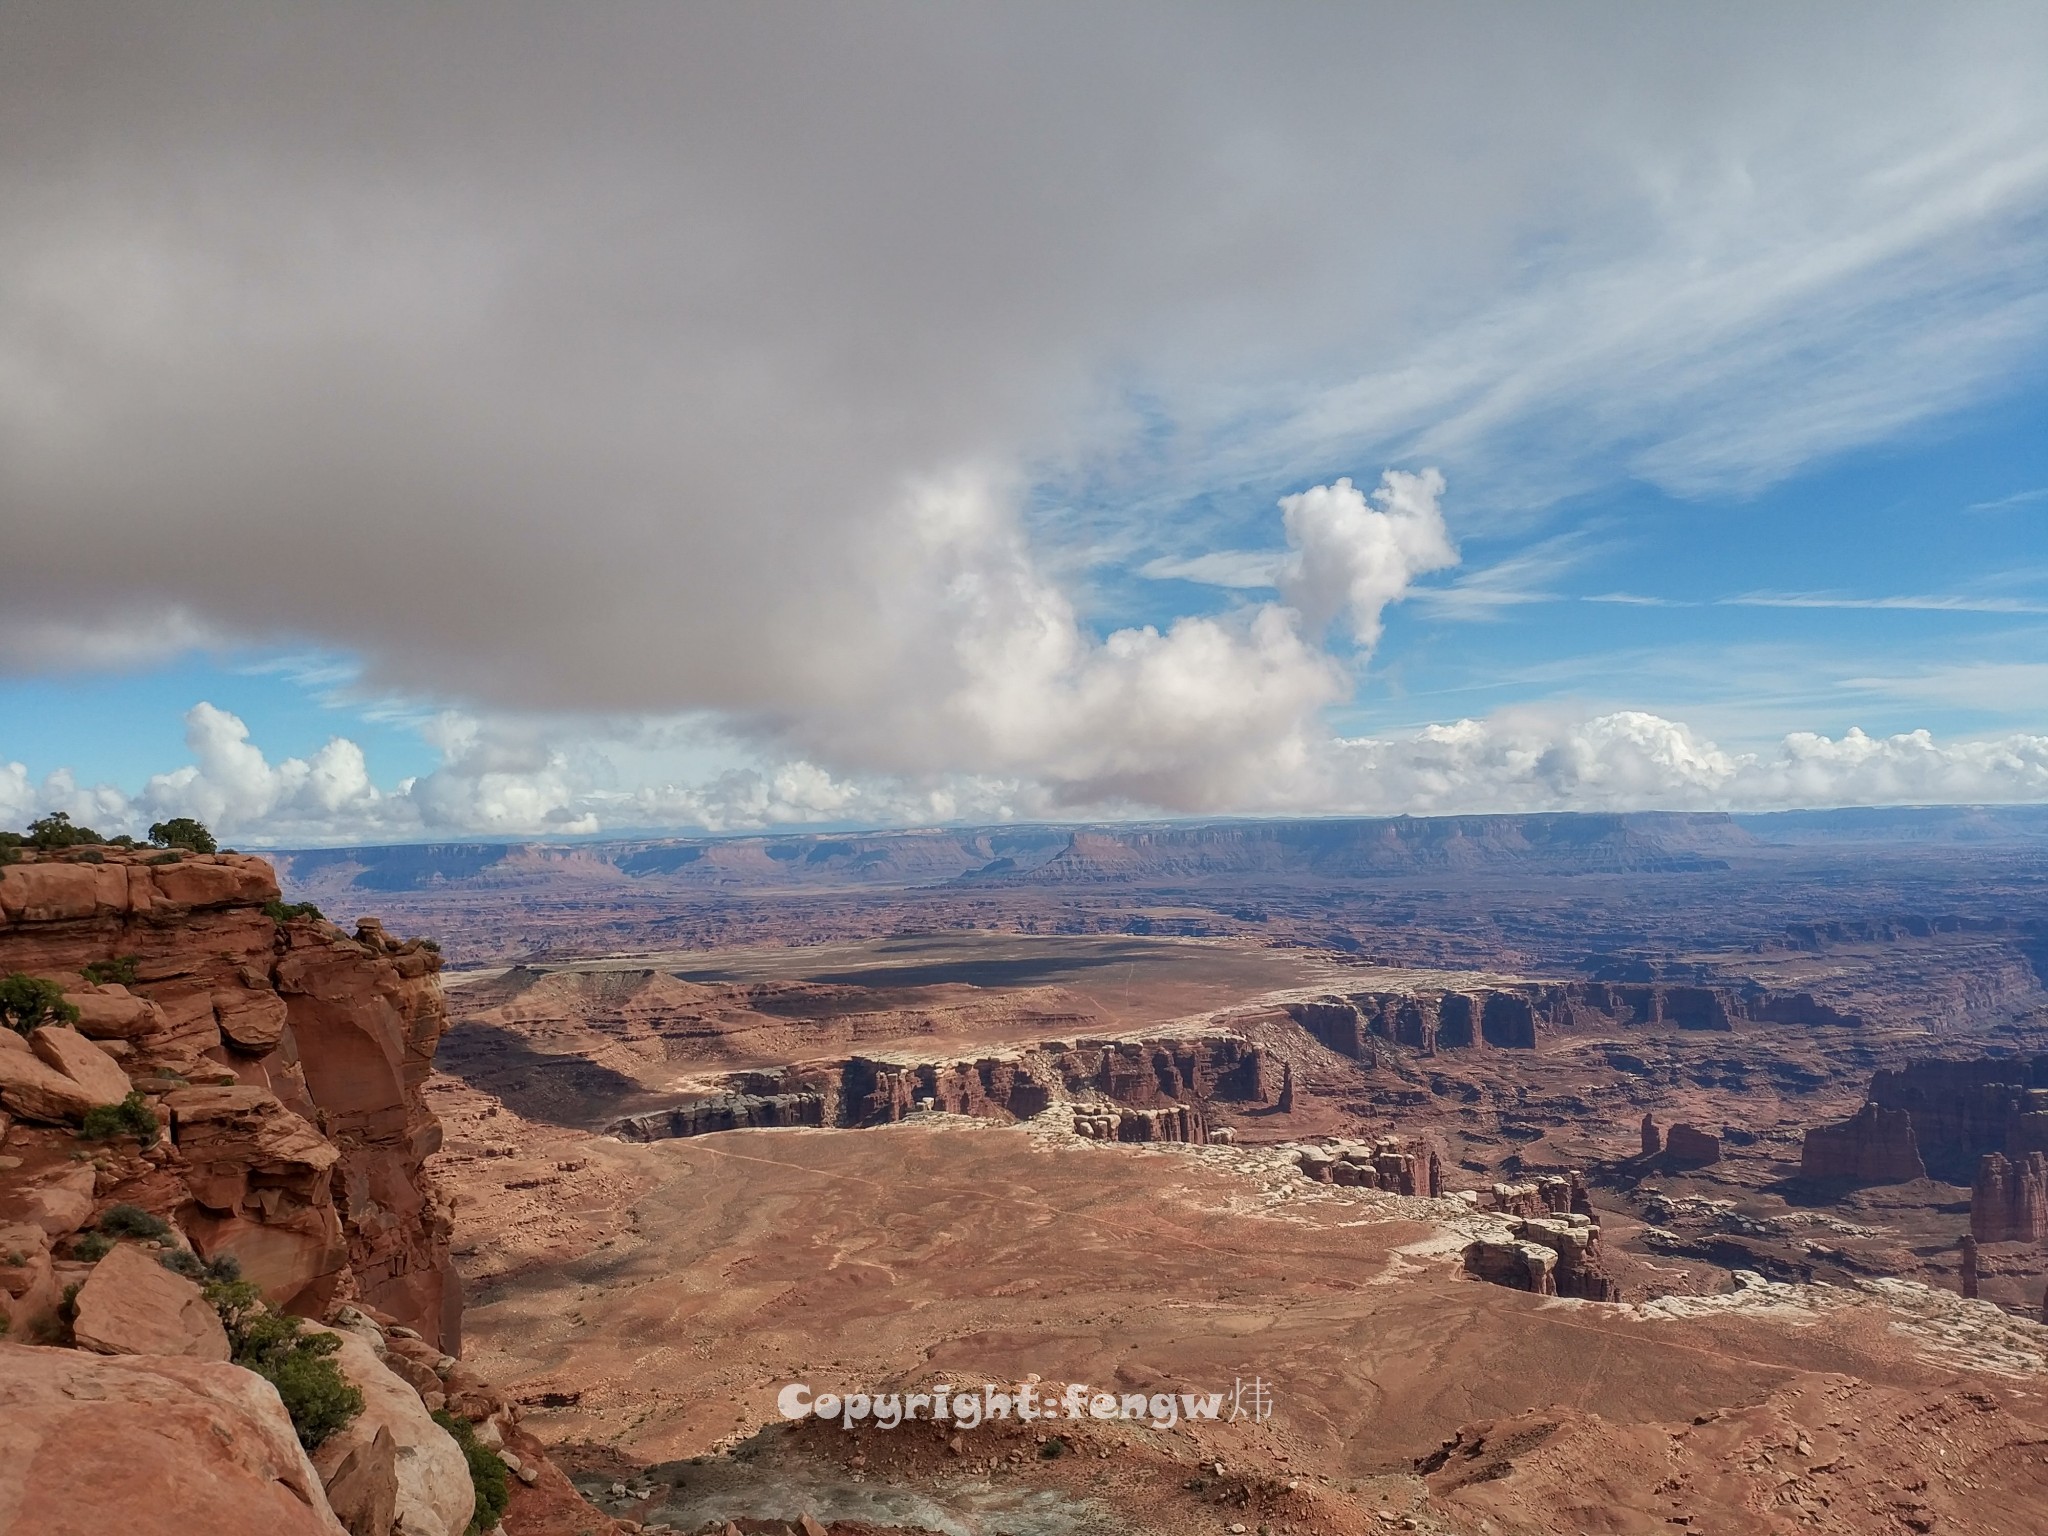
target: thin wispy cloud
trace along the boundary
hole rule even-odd
[[[1883,610],[2018,615],[2048,614],[2048,604],[2003,597],[1932,594],[1862,597],[1823,593],[1780,593],[1758,592],[1716,599],[1719,606],[1790,609]]]
[[[1989,500],[1967,504],[1966,511],[1995,511],[2020,506],[2048,502],[2048,487],[2040,487]]]

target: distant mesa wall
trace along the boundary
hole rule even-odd
[[[1994,1151],[2014,1155],[2030,1151],[2048,1151],[2048,1056],[1961,1060],[1923,1059],[1874,1074],[1869,1093],[1870,1102],[1909,1114],[1918,1146],[1930,1170],[1957,1183],[1972,1178],[1983,1155]]]
[[[2036,1150],[2012,1157],[1992,1152],[1982,1158],[1973,1188],[1970,1209],[1972,1237],[1979,1243],[2006,1242],[2038,1243],[2048,1238],[2048,1157]]]
[[[1046,1041],[1003,1057],[905,1065],[856,1056],[839,1062],[733,1074],[725,1091],[619,1120],[608,1128],[612,1134],[635,1141],[670,1139],[724,1130],[795,1125],[853,1128],[891,1124],[921,1110],[1000,1120],[1029,1119],[1050,1107],[1057,1090],[1074,1099],[1107,1101],[1103,1116],[1117,1121],[1111,1139],[1131,1141],[1206,1141],[1205,1105],[1214,1102],[1269,1104],[1277,1093],[1284,1071],[1263,1049],[1238,1035],[1218,1035],[1130,1040]],[[1150,1119],[1126,1117],[1128,1112],[1159,1112]]]
[[[1882,1184],[1909,1182],[1928,1176],[1918,1147],[1913,1120],[1906,1111],[1867,1102],[1852,1118],[1838,1124],[1810,1129],[1803,1140],[1801,1166],[1802,1177],[1816,1181]]]
[[[1667,1025],[1689,1030],[1727,1031],[1743,1020],[1810,1025],[1857,1025],[1861,1021],[1815,1002],[1810,995],[1737,990],[1693,984],[1589,981],[1585,982],[1522,982],[1464,989],[1367,991],[1286,1005],[1289,1016],[1328,1048],[1357,1059],[1368,1059],[1374,1038],[1430,1055],[1440,1050],[1489,1046],[1508,1049],[1533,1049],[1541,1036],[1551,1031],[1622,1026]]]

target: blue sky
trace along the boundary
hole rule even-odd
[[[1673,11],[1619,30],[1606,6],[1484,7],[1486,27],[1397,5],[1298,15],[902,11],[792,31],[771,15],[606,15],[572,53],[474,6],[352,29],[230,1],[181,28],[138,6],[122,53],[59,6],[0,16],[0,94],[16,111],[1,162],[0,499],[0,822],[55,808],[130,831],[163,814],[201,814],[245,844],[1104,816],[1802,805],[2048,797],[2048,19],[2035,7]]]

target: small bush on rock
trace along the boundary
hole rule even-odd
[[[97,985],[116,984],[126,986],[134,985],[138,981],[137,956],[126,956],[109,960],[89,963],[83,967],[81,973],[85,979]]]
[[[117,1237],[129,1237],[161,1241],[169,1238],[172,1229],[165,1220],[133,1204],[118,1203],[108,1208],[100,1217],[97,1223],[98,1231]]]
[[[77,1008],[64,1000],[62,988],[55,982],[21,973],[13,973],[0,980],[0,1022],[24,1035],[46,1024],[75,1024],[80,1016]]]
[[[74,1238],[71,1244],[71,1258],[87,1263],[96,1262],[110,1252],[115,1245],[113,1238],[99,1232],[87,1232]]]
[[[132,1135],[145,1147],[154,1145],[160,1128],[158,1117],[140,1092],[132,1090],[119,1104],[98,1106],[87,1111],[82,1119],[80,1136],[89,1140],[108,1140]]]
[[[492,1530],[498,1523],[510,1499],[506,1466],[494,1452],[482,1444],[468,1421],[443,1409],[434,1411],[432,1417],[456,1442],[465,1456],[475,1493],[475,1514],[468,1528],[469,1536]]]
[[[172,1248],[161,1254],[158,1259],[164,1268],[204,1286],[238,1281],[240,1277],[239,1263],[232,1255],[222,1254],[210,1260],[202,1260],[198,1254],[186,1249]]]
[[[267,1310],[256,1285],[238,1280],[219,1280],[203,1286],[203,1293],[216,1308],[230,1341],[233,1362],[264,1377],[277,1389],[303,1447],[310,1452],[357,1416],[363,1409],[362,1392],[346,1381],[332,1357],[341,1341],[331,1334],[302,1335],[301,1319]]]
[[[318,907],[310,902],[287,904],[276,898],[264,903],[263,910],[275,923],[282,924],[300,918],[322,919],[323,915]]]

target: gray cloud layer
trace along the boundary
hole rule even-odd
[[[2035,275],[2048,170],[2048,14],[2033,6],[1821,8],[722,5],[156,6],[65,0],[0,11],[0,665],[110,664],[212,640],[310,642],[362,656],[372,684],[491,711],[716,712],[734,730],[845,772],[990,774],[1048,785],[1054,800],[1230,807],[1326,749],[1316,713],[1344,690],[1342,667],[1276,607],[1102,642],[1019,514],[1029,484],[1088,481],[1131,499],[1116,537],[1155,539],[1158,489],[1294,485],[1425,451],[1503,506],[1572,484],[1571,438],[1683,487],[1750,482],[1977,392],[2048,327]],[[1758,355],[1795,359],[1802,409],[1756,415]],[[1120,478],[1142,436],[1147,483]]]

